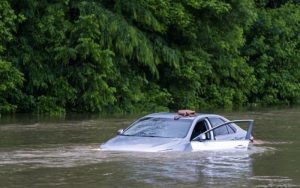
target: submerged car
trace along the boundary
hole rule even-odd
[[[181,110],[176,113],[156,113],[147,115],[137,120],[124,130],[123,129],[119,130],[116,136],[100,146],[101,150],[114,151],[130,151],[153,152],[182,151],[196,151],[209,150],[232,149],[247,149],[251,141],[253,141],[252,132],[254,121],[252,120],[238,120],[230,121],[223,116],[212,114],[202,114],[189,110]],[[247,131],[238,126],[238,124],[243,123],[247,125]]]

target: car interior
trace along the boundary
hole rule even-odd
[[[191,140],[192,140],[199,135],[204,132],[208,130],[207,127],[206,121],[204,120],[197,122],[197,124],[196,124],[192,133],[190,141]]]

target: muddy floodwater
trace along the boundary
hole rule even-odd
[[[291,108],[287,109],[271,109],[237,112],[219,112],[230,119],[255,119],[254,129],[255,145],[244,151],[193,152],[195,153],[173,152],[167,153],[104,152],[99,150],[99,145],[115,135],[118,129],[127,127],[138,116],[122,117],[106,117],[79,115],[70,115],[62,119],[44,118],[25,115],[17,115],[13,117],[1,116],[0,121],[0,188],[33,188],[40,187],[45,188],[52,187],[73,188],[82,187],[86,188],[115,187],[241,187],[300,187],[300,108]]]

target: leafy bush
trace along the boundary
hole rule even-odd
[[[299,37],[300,9],[297,1],[270,1],[228,0],[224,1],[206,0],[197,1],[193,0],[139,0],[115,1],[105,0],[97,1],[93,0],[35,1],[30,0],[18,1],[10,1],[4,0],[0,5],[0,113],[18,111],[25,112],[48,113],[54,115],[64,114],[69,111],[90,112],[110,112],[125,113],[154,111],[183,108],[203,109],[208,108],[226,108],[231,109],[253,103],[266,104],[294,104],[300,101]]]

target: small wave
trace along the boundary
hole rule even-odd
[[[279,141],[272,141],[274,142],[270,141],[256,140],[254,140],[254,145],[280,145],[289,144],[293,144],[293,142],[289,142]]]
[[[98,163],[104,160],[109,160],[108,154],[103,152],[99,152],[99,149],[95,146],[61,146],[57,147],[38,149],[24,149],[4,152],[0,152],[0,165],[7,165],[11,164],[16,165],[30,165],[33,167],[71,167],[96,163]]]
[[[255,187],[263,188],[266,187],[299,187],[299,185],[294,184],[292,179],[288,177],[282,176],[252,176],[254,177],[249,177],[249,180],[253,181],[255,184],[259,184]]]

